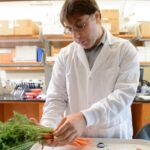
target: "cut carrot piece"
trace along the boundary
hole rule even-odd
[[[81,148],[86,146],[89,145],[89,144],[91,140],[88,138],[83,138],[80,137],[76,138],[72,144],[73,145],[78,147]]]

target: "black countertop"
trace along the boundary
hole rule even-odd
[[[23,102],[45,102],[45,100],[43,99],[25,99],[17,97],[15,97],[12,95],[0,95],[0,102],[16,102],[14,101]]]
[[[146,103],[150,103],[150,95],[147,95],[138,93],[135,97],[134,102],[139,102]]]
[[[17,102],[15,101],[22,102],[45,102],[45,99],[25,99],[13,96],[14,95],[0,95],[0,102]],[[146,103],[150,103],[150,99],[145,100],[140,98],[137,96],[136,96],[134,100],[134,102],[141,102]]]

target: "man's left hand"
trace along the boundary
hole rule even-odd
[[[63,118],[54,132],[54,138],[55,136],[54,143],[51,145],[56,146],[60,146],[68,144],[71,144],[75,139],[81,135],[82,135],[82,134],[86,127],[86,121],[83,114],[80,112],[78,113],[66,116],[67,117]]]

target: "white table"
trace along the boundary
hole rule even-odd
[[[93,138],[92,140],[91,138],[91,143],[85,147],[81,149],[78,148],[74,146],[68,145],[61,147],[53,147],[53,148],[45,146],[43,150],[150,150],[150,141],[143,140],[137,139],[129,140],[113,139],[100,139],[96,138],[98,139]],[[30,149],[33,150],[41,150],[41,146],[42,147],[40,144],[36,144]],[[105,147],[103,148],[98,148],[97,145],[99,142],[104,143]]]

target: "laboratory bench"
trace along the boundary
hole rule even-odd
[[[0,121],[6,122],[4,121],[6,121],[10,118],[12,117],[13,113],[13,111],[20,112],[18,113],[26,114],[30,119],[31,117],[37,119],[39,122],[42,115],[43,107],[45,100],[33,100],[35,99],[26,100],[19,98],[18,98],[11,96],[0,96]]]
[[[150,123],[150,100],[139,100],[141,99],[134,101],[132,105],[132,113],[133,123],[134,135],[145,125],[149,123]]]
[[[30,118],[32,117],[38,119],[36,120],[40,121],[42,115],[43,109],[43,107],[45,100],[33,100],[35,99],[26,100],[14,97],[9,95],[10,96],[0,96],[0,121],[6,122],[13,114],[13,111],[19,112],[20,113],[25,114]],[[145,124],[150,123],[150,100],[145,101],[137,99],[133,102],[132,106],[132,110],[133,122],[134,136]]]
[[[85,138],[83,139],[85,144],[82,148],[82,146],[79,147],[74,145],[67,145],[55,148],[50,147],[46,146],[41,145],[43,144],[37,143],[29,150],[42,150],[40,149],[47,150],[79,150],[149,150],[150,148],[150,141],[141,139],[118,139],[98,138]]]

